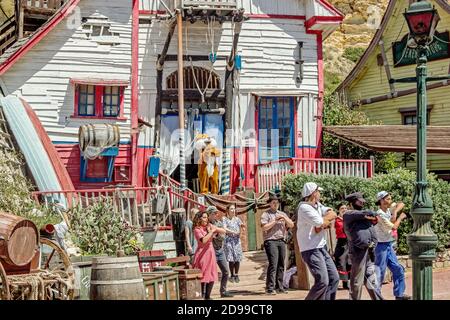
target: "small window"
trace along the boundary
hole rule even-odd
[[[405,109],[400,109],[399,112],[401,113],[402,119],[402,124],[405,125],[417,125],[417,116],[415,108],[403,108]],[[430,116],[432,108],[430,105],[427,109],[427,125],[430,125]]]
[[[87,160],[86,178],[108,178],[108,158],[106,157],[102,157],[92,160]]]
[[[95,24],[92,28],[92,35],[93,37],[100,36],[102,31],[102,26],[95,26]]]
[[[122,87],[105,87],[104,89],[103,100],[103,116],[108,117],[115,117],[119,116],[120,112],[121,96]]]
[[[125,85],[116,85],[112,86],[83,84],[75,82],[75,112],[74,116],[79,117],[115,118],[122,117],[123,112],[123,108]]]
[[[95,86],[91,85],[79,85],[78,88],[79,88],[78,103],[78,115],[83,116],[94,116],[95,114]]]

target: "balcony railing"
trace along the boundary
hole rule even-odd
[[[286,175],[291,174],[307,173],[317,175],[329,175],[348,176],[366,178],[371,178],[373,174],[373,160],[367,160],[333,159],[310,159],[295,158],[277,161],[264,164],[257,165],[256,174],[256,188],[257,192],[264,192],[269,191],[281,186],[282,180]]]
[[[22,6],[31,9],[31,8],[40,9],[47,9],[56,10],[60,8],[68,0],[22,0]]]
[[[206,0],[208,1],[200,0],[180,0],[180,2],[181,8],[186,9],[192,8],[199,9],[222,10],[230,10],[237,9],[237,1],[229,0]]]
[[[169,218],[172,209],[177,208],[185,208],[187,212],[192,208],[204,209],[206,207],[187,196],[176,193],[169,188],[161,187],[153,188],[126,188],[104,189],[55,191],[34,192],[33,196],[36,202],[46,207],[49,207],[56,203],[64,204],[68,209],[78,205],[84,208],[97,202],[107,199],[112,200],[114,210],[113,214],[118,214],[131,226],[139,228],[153,228],[157,226],[165,226],[170,223]],[[158,208],[164,202],[164,209]]]

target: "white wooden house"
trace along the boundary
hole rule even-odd
[[[231,154],[232,163],[230,176],[232,192],[239,186],[254,186],[257,164],[292,158],[320,158],[324,82],[323,78],[322,43],[337,27],[344,17],[325,0],[288,0],[282,1],[260,0],[212,1],[215,6],[215,15],[210,15],[211,1],[174,1],[140,0],[139,47],[139,116],[153,126],[140,133],[139,148],[147,155],[159,150],[165,168],[171,173],[177,163],[178,151],[174,146],[175,138],[169,134],[178,128],[177,99],[177,32],[170,15],[175,8],[182,8],[184,15],[183,36],[186,124],[191,133],[187,145],[196,133],[208,133],[218,138],[220,147]],[[235,63],[230,62],[232,78],[231,87],[227,85],[227,60],[236,52]],[[195,164],[187,164],[187,178],[191,183],[196,177]],[[228,144],[225,135],[226,130],[233,129],[233,137]],[[163,48],[169,43],[167,53]],[[162,68],[157,69],[158,61]],[[271,132],[278,132],[278,137]],[[239,181],[241,174],[244,179]]]
[[[120,172],[125,172],[126,177],[116,182],[131,183],[130,169],[132,162],[131,151],[132,147],[131,126],[131,64],[132,5],[130,1],[116,0],[66,0],[53,16],[40,28],[27,37],[20,39],[0,57],[0,84],[3,95],[16,95],[28,102],[35,112],[57,150],[76,188],[93,188],[115,183],[115,176]],[[100,159],[83,162],[78,145],[78,130],[81,125],[103,123],[119,125],[121,138],[119,151],[113,154],[114,162],[106,155]],[[49,9],[38,7],[43,5],[43,1],[27,1],[35,12]]]

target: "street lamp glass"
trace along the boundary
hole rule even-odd
[[[412,3],[407,11],[405,11],[404,15],[409,27],[411,37],[415,40],[417,44],[425,45],[426,44],[432,42],[437,25],[440,19],[439,15],[437,11],[434,6],[429,3],[425,1],[420,1],[418,2]]]

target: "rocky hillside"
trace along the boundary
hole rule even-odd
[[[331,35],[326,41],[324,45],[324,52],[327,90],[332,90],[351,70],[356,62],[367,47],[380,23],[386,8],[389,0],[328,0],[345,15],[344,21],[340,28]]]
[[[14,14],[14,0],[0,0],[0,24],[2,24],[6,19]]]

